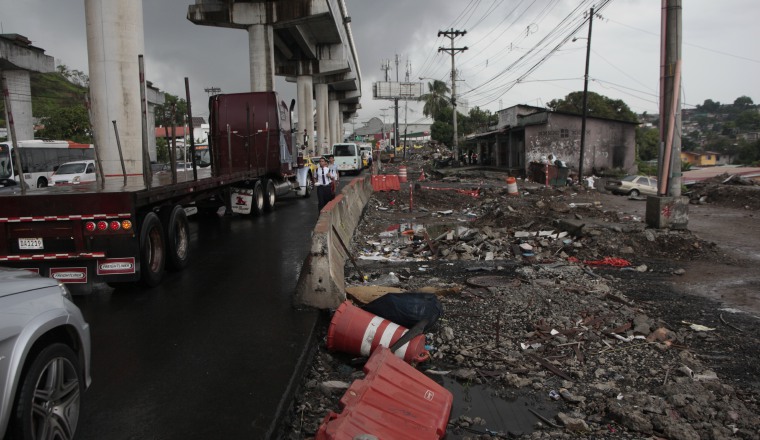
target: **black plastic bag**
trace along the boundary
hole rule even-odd
[[[423,331],[426,331],[432,327],[443,313],[443,306],[435,295],[430,293],[414,292],[407,292],[405,293],[389,293],[367,304],[362,308],[366,311],[369,312],[407,328],[411,328],[419,322],[423,320],[427,321]]]

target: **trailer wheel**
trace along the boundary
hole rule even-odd
[[[162,226],[158,217],[155,213],[149,212],[143,220],[140,234],[141,262],[140,260],[141,278],[141,283],[149,287],[154,287],[161,283],[164,273],[166,254],[166,243]]]
[[[276,193],[273,181],[270,179],[266,179],[264,185],[265,189],[264,196],[264,210],[268,212],[273,211],[275,206],[276,200]]]
[[[253,202],[251,213],[255,215],[259,215],[263,214],[264,210],[264,193],[261,181],[257,181],[254,186],[253,191],[252,204]]]
[[[178,205],[165,208],[160,211],[160,215],[166,241],[166,250],[167,252],[166,265],[169,270],[175,271],[179,271],[183,269],[188,265],[189,259],[189,223],[184,209]]]

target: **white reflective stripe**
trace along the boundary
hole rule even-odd
[[[399,349],[397,349],[394,353],[398,358],[404,359],[406,355],[406,353],[409,347],[411,340],[406,343],[402,345]],[[410,330],[407,330],[402,333],[402,338],[404,336],[403,335],[409,331]]]
[[[391,342],[394,335],[400,326],[397,324],[391,322],[384,331],[379,343],[380,346],[389,347],[392,345]]]
[[[380,326],[384,319],[380,317],[375,316],[370,322],[365,330],[360,349],[360,354],[367,356],[370,354],[372,342],[374,339],[377,330],[379,326]]]

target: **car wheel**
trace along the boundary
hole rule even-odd
[[[57,343],[46,347],[37,354],[25,370],[14,411],[13,426],[17,439],[71,439],[75,436],[84,388],[82,369],[75,353],[65,344]]]
[[[142,223],[140,235],[141,261],[140,260],[141,279],[142,283],[149,287],[154,287],[160,284],[163,278],[166,256],[166,241],[161,223],[156,213],[150,212],[145,217]]]
[[[189,259],[189,223],[184,209],[180,205],[176,205],[170,208],[165,208],[161,210],[160,214],[166,240],[167,255],[166,264],[168,269],[175,271],[179,271],[183,269],[187,266]]]
[[[639,190],[635,189],[634,189],[630,191],[629,195],[633,197],[638,197],[640,194]]]
[[[42,177],[40,177],[37,182],[37,188],[43,188],[48,187],[48,182],[46,178]]]

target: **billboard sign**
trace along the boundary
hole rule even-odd
[[[375,82],[373,85],[373,99],[419,99],[423,94],[423,83],[419,82]]]

